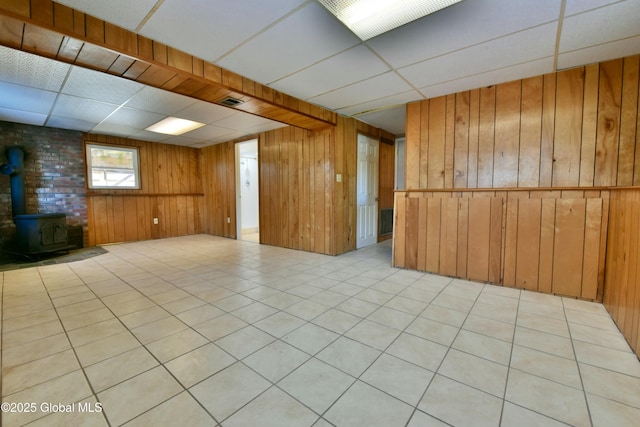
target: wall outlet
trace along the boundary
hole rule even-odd
[[[153,218],[153,223],[154,225],[158,225],[159,223],[159,219],[157,218]]]
[[[230,221],[230,217],[227,217],[227,223],[228,223],[232,222]]]
[[[336,174],[336,182],[340,182],[338,183],[342,182],[342,174]]]

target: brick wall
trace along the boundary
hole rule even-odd
[[[9,146],[19,145],[25,149],[25,181],[27,213],[66,213],[71,235],[76,230],[82,230],[83,240],[86,244],[87,226],[87,205],[85,183],[85,165],[81,132],[12,123],[0,121],[0,163],[6,163],[5,151]],[[9,176],[0,175],[0,243],[10,241],[16,232],[12,219]]]

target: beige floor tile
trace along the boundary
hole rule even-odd
[[[562,337],[526,328],[516,327],[514,342],[515,344],[551,354],[569,359],[575,359],[572,342],[569,338]]]
[[[246,327],[230,334],[216,341],[216,344],[233,356],[238,359],[242,359],[262,348],[274,341],[274,337],[250,325]]]
[[[356,379],[346,374],[327,364],[316,359],[311,359],[278,383],[278,386],[313,410],[319,413],[325,412]]]
[[[618,329],[611,317],[607,313],[598,314],[589,312],[574,310],[567,308],[565,308],[566,317],[568,322],[573,323],[590,326],[594,328],[617,332]]]
[[[72,348],[65,334],[61,334],[53,335],[39,340],[33,341],[23,345],[11,347],[3,350],[2,355],[2,363],[4,367],[8,367],[22,364]],[[0,326],[3,324],[0,321]]]
[[[219,300],[215,301],[211,304],[220,309],[226,312],[231,312],[238,309],[253,303],[253,300],[245,296],[239,294],[235,294]]]
[[[189,295],[187,297],[173,301],[168,303],[162,304],[162,307],[169,312],[175,315],[204,305],[206,303],[194,296]]]
[[[517,326],[524,327],[535,330],[568,338],[570,337],[567,322],[563,320],[554,319],[527,312],[518,312]]]
[[[464,330],[461,330],[452,345],[452,348],[505,365],[509,364],[511,350],[512,344],[499,340],[487,336]]]
[[[362,320],[362,318],[336,309],[331,309],[314,319],[312,322],[317,325],[330,330],[338,334],[343,334]]]
[[[493,395],[502,399],[504,396],[508,370],[507,366],[502,365],[467,353],[464,353],[454,349],[450,349],[437,373],[454,380]]]
[[[76,329],[67,332],[69,339],[74,346],[79,346],[111,336],[126,331],[126,329],[118,319],[111,317],[110,319],[95,323]]]
[[[184,329],[176,333],[152,342],[146,345],[147,349],[162,363],[166,362],[199,347],[208,343],[209,341],[192,329]]]
[[[308,323],[288,334],[283,337],[282,340],[312,355],[316,354],[318,352],[337,339],[339,335],[324,328]]]
[[[65,329],[69,331],[106,320],[116,319],[109,309],[105,308],[102,308],[97,310],[85,313],[81,313],[73,315],[62,317],[61,320]]]
[[[93,397],[81,400],[80,402],[73,402],[71,409],[74,411],[68,412],[52,412],[48,415],[29,424],[30,427],[52,427],[56,426],[73,427],[107,427],[108,423],[102,411],[101,404]],[[52,406],[49,408],[53,409],[56,407]]]
[[[577,361],[607,369],[620,373],[629,375],[640,378],[640,363],[637,356],[634,354],[578,341],[574,341],[574,345]]]
[[[500,305],[482,302],[488,298],[483,299],[483,293],[476,302],[469,314],[495,320],[513,325],[515,325],[518,311],[516,304],[512,307],[505,307],[504,305]],[[507,298],[499,297],[508,301],[512,301],[512,298]],[[498,298],[498,297],[492,296],[492,298]]]
[[[216,373],[234,363],[236,359],[229,355],[214,344],[208,344],[176,358],[165,364],[165,367],[182,383],[184,387],[188,388]]]
[[[459,332],[458,328],[446,324],[420,317],[418,317],[406,328],[405,332],[432,341],[449,347]]]
[[[416,410],[406,427],[445,427],[449,426],[449,425],[421,411]]]
[[[336,425],[343,426],[360,426],[379,427],[401,426],[405,425],[411,416],[413,411],[412,407],[358,380],[324,415],[327,420]]]
[[[355,377],[360,376],[373,362],[380,354],[381,352],[365,345],[342,336],[316,355],[317,358]]]
[[[147,308],[128,314],[118,317],[129,329],[133,329],[171,316],[171,314],[161,307],[154,305]]]
[[[64,332],[63,328],[59,320],[54,320],[42,323],[16,330],[8,333],[4,333],[2,337],[2,344],[4,350],[15,346],[19,346],[51,336],[59,334]]]
[[[207,304],[201,306],[184,311],[176,315],[177,319],[178,318],[186,324],[190,326],[194,326],[202,323],[206,321],[225,314],[224,312],[216,307]]]
[[[447,347],[428,340],[423,339],[409,334],[402,333],[387,350],[387,353],[395,356],[429,370],[435,372],[443,359],[447,351]]]
[[[565,427],[568,425],[558,421],[522,407],[515,405],[510,402],[505,402],[504,405],[502,417],[500,426],[505,427],[511,427],[515,426],[524,427]]]
[[[134,313],[157,305],[153,301],[146,297],[141,297],[132,300],[121,303],[113,303],[108,307],[118,316],[122,316],[127,314]]]
[[[141,373],[158,366],[157,360],[143,347],[138,347],[92,365],[85,368],[85,372],[93,388],[97,392],[102,391],[119,383],[134,377]]]
[[[516,370],[510,369],[505,399],[513,403],[557,420],[573,425],[590,425],[589,416],[583,391]]]
[[[214,341],[221,338],[246,326],[247,326],[247,323],[232,315],[227,314],[225,315],[219,316],[196,325],[193,328],[211,341]]]
[[[170,317],[155,321],[133,329],[130,331],[144,344],[149,343],[168,336],[180,331],[188,328],[188,326],[175,317]]]
[[[427,370],[392,356],[383,353],[373,364],[359,379],[413,406],[417,405],[433,376],[433,372]]]
[[[345,295],[335,292],[328,290],[326,290],[316,294],[309,298],[311,300],[324,305],[328,307],[334,307],[346,301],[349,297]]]
[[[2,395],[6,396],[47,381],[79,369],[80,367],[73,351],[70,349],[38,359],[16,366],[8,366],[4,365],[2,371]]]
[[[283,312],[279,312],[270,316],[255,323],[254,325],[269,334],[279,338],[285,335],[303,325],[305,321],[287,313]]]
[[[511,360],[510,367],[527,373],[545,378],[578,389],[582,389],[582,383],[576,361],[567,359],[542,352],[525,347],[514,345]]]
[[[238,362],[218,373],[201,382],[190,389],[193,396],[219,421],[223,421],[228,417],[266,390],[271,384],[240,362]]]
[[[400,331],[404,330],[410,323],[416,319],[415,316],[404,312],[389,308],[385,306],[378,309],[367,317],[367,320],[396,329]]]
[[[515,326],[512,324],[506,323],[483,317],[470,314],[463,325],[462,328],[466,330],[489,336],[507,342],[512,342],[514,334]]]
[[[309,359],[309,355],[282,341],[278,340],[270,344],[246,358],[243,362],[250,367],[273,383],[277,382],[292,371]]]
[[[77,356],[83,366],[88,366],[140,346],[139,342],[128,330],[91,343],[80,346],[75,348]]]
[[[385,307],[413,315],[418,315],[427,307],[427,303],[421,301],[417,301],[412,299],[401,296],[395,296],[384,305]]]
[[[585,391],[618,402],[640,408],[640,378],[622,374],[601,368],[581,363],[580,370]]]
[[[120,425],[143,413],[170,398],[180,393],[183,389],[175,379],[162,367],[156,367],[113,387],[98,393],[98,398],[102,403],[107,418],[112,425]]]
[[[180,425],[184,426],[197,427],[215,426],[216,422],[198,403],[195,399],[186,392],[182,392],[176,396],[157,406],[128,422],[124,425],[129,427],[168,426],[176,426]]]
[[[3,319],[3,332],[4,334],[28,327],[56,320],[58,319],[56,312],[53,308],[48,310],[40,311],[36,313],[17,317]]]
[[[377,323],[371,322],[367,320],[363,320],[347,332],[345,336],[359,342],[379,350],[384,351],[400,333],[400,331]]]
[[[420,410],[452,425],[485,426],[495,426],[499,423],[502,407],[502,400],[493,396],[442,376],[436,375],[418,406]]]
[[[149,300],[150,299],[159,305],[163,305],[183,299],[192,296],[183,290],[173,287],[171,284],[171,289],[167,291],[159,293],[155,293],[149,296]]]
[[[556,305],[552,305],[525,300],[522,300],[517,308],[520,313],[524,312],[555,319],[566,321],[565,312],[564,307]]]
[[[381,307],[379,305],[364,301],[357,298],[350,298],[336,306],[336,308],[343,312],[345,312],[358,317],[365,317],[369,315]]]
[[[432,304],[467,313],[470,311],[474,303],[474,300],[472,300],[455,296],[443,294],[439,294],[432,302]]]
[[[224,426],[233,427],[259,426],[270,427],[287,427],[310,426],[320,417],[307,408],[277,388],[272,387],[233,415],[224,422]]]
[[[309,321],[313,319],[328,310],[328,307],[318,303],[312,301],[304,300],[300,302],[286,308],[284,311],[295,316],[305,320]]]
[[[425,318],[447,324],[456,327],[461,327],[467,317],[468,313],[436,305],[430,305],[418,316]]]
[[[611,426],[622,427],[633,427],[637,426],[640,419],[640,409],[638,408],[625,405],[594,395],[588,393],[587,396],[592,421],[594,427],[607,427]]]
[[[427,304],[430,303],[437,297],[438,293],[434,291],[422,289],[414,286],[411,286],[401,292],[397,296],[403,297],[417,301]]]
[[[581,341],[613,349],[627,352],[631,352],[629,345],[619,331],[612,331],[591,327],[591,326],[574,323],[569,323],[569,328],[571,332],[571,338],[574,340]]]

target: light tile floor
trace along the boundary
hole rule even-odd
[[[368,426],[611,426],[640,425],[640,365],[602,305],[391,268],[389,242],[333,257],[201,235],[110,246],[107,254],[77,262],[2,272],[2,395],[10,410],[2,414],[2,426],[95,426]]]

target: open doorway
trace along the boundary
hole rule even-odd
[[[258,173],[258,148],[257,139],[252,140],[236,144],[236,189],[237,205],[236,219],[238,240],[244,240],[259,243],[259,196]]]

